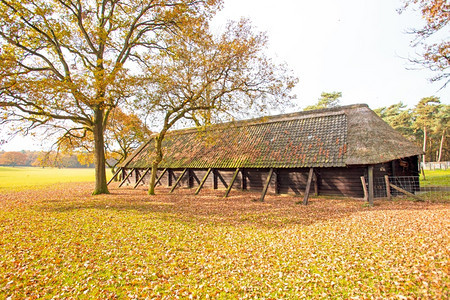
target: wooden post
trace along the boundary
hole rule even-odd
[[[122,170],[122,167],[120,167],[115,173],[112,178],[108,181],[107,185],[109,185],[117,176]]]
[[[203,178],[198,187],[195,193],[196,196],[200,191],[207,179],[212,170],[212,168],[209,168],[206,174]]]
[[[373,206],[374,196],[374,184],[373,169],[374,169],[373,165],[369,165],[371,166],[368,166],[368,201],[370,206]]]
[[[241,168],[237,168],[228,187],[224,197],[226,198],[231,190],[232,186],[234,182],[237,177],[238,173],[240,169]]]
[[[135,188],[137,187],[148,173],[151,169],[151,167],[149,168],[147,168],[143,175],[139,179],[136,183],[134,187]]]
[[[303,201],[303,204],[306,205],[308,204],[309,194],[312,180],[313,174],[313,168],[310,168],[308,176],[307,184],[306,186],[305,193]]]
[[[271,168],[269,172],[268,176],[266,180],[265,186],[264,186],[262,194],[260,200],[260,202],[263,202],[269,186],[270,185],[270,181],[273,174],[273,170],[275,169]]]
[[[242,169],[241,173],[242,177],[242,184],[241,188],[242,190],[246,190],[247,188],[247,173],[246,169]]]
[[[168,181],[167,185],[168,187],[172,186],[172,178],[173,172],[170,168],[167,172],[168,172]],[[155,185],[156,187],[156,184]]]
[[[364,201],[368,201],[368,192],[366,183],[365,178],[366,177],[362,176],[360,177],[363,188],[364,194]]]
[[[390,186],[391,187],[405,194],[414,198],[419,201],[423,201],[425,200],[421,198],[401,188],[391,183]]]
[[[132,173],[135,169],[134,167],[132,170],[131,168],[131,171],[127,174],[123,180],[119,185],[120,188],[131,175]]]
[[[192,174],[191,169],[188,169],[187,173],[188,175],[188,182],[187,184],[189,189],[192,188]]]
[[[390,187],[389,176],[387,175],[385,175],[385,181],[386,187],[387,199],[390,200],[391,200],[391,191]]]
[[[275,179],[275,194],[279,194],[280,193],[279,176],[279,169],[275,169],[274,171]]]
[[[181,180],[183,176],[184,176],[188,169],[184,169],[182,173],[178,178],[170,191],[171,194],[175,189],[178,184]]]
[[[215,168],[213,171],[213,188],[214,190],[218,189],[218,180],[217,176],[218,178],[217,173],[218,172]]]
[[[315,172],[314,172],[313,176],[314,188],[314,195],[317,197],[319,195],[318,186],[318,178]]]

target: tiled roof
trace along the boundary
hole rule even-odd
[[[291,168],[311,166],[321,167],[344,166],[345,161],[347,138],[347,119],[345,114],[340,114],[313,118],[304,118],[293,120],[256,124],[248,126],[231,126],[217,130],[181,132],[175,132],[166,138],[163,145],[165,155],[160,167],[165,168],[235,168],[239,167],[252,168],[265,168],[269,167],[284,168]],[[154,145],[151,141],[128,165],[128,167],[145,167],[150,165],[153,158],[152,152]]]
[[[171,131],[163,142],[164,159],[158,167],[163,168],[289,168],[316,167],[342,167],[352,164],[371,164],[419,154],[421,150],[392,129],[365,105],[354,105],[337,108],[296,113],[245,121],[214,125],[205,130],[197,129]],[[154,158],[154,144],[152,139],[135,152],[123,165],[129,168],[149,168]],[[402,146],[397,149],[394,145]],[[388,151],[389,147],[395,149]]]

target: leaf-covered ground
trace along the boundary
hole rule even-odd
[[[143,190],[111,188],[111,195],[90,196],[92,183],[60,184],[44,190],[11,191],[0,194],[0,299],[69,298],[118,298],[271,299],[323,298],[344,299],[390,298],[399,299],[449,299],[450,277],[450,207],[448,203],[424,203],[405,201],[376,201],[373,208],[366,207],[361,201],[348,199],[312,199],[308,207],[296,204],[301,198],[289,196],[267,196],[264,203],[250,201],[260,194],[232,192],[230,198],[222,199],[223,192],[203,191],[196,197],[191,190],[178,189],[171,196],[159,189],[160,195],[150,196]]]

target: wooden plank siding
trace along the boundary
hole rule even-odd
[[[314,181],[310,188],[310,193],[314,193],[314,187],[316,184],[319,195],[327,195],[331,196],[335,195],[359,198],[363,198],[364,194],[361,182],[361,176],[367,177],[367,166],[359,165],[361,166],[320,168],[314,168],[314,172],[317,184]],[[269,194],[291,194],[304,195],[307,182],[309,168],[285,168],[277,168],[274,172],[269,184],[268,191]],[[255,191],[259,192],[263,190],[270,169],[262,168],[260,169],[243,169],[238,173],[231,189]],[[214,187],[226,191],[236,169],[213,169],[203,186],[204,189],[213,189]],[[412,169],[417,166],[417,159],[408,159],[408,171],[403,165],[403,170],[399,170],[400,166],[400,161],[383,163],[374,165],[374,177],[383,177],[387,175],[391,176],[395,173],[412,173]],[[209,169],[189,169],[180,182],[178,188],[197,188]],[[172,187],[176,180],[181,174],[184,169],[169,169],[164,175],[157,186]],[[137,181],[135,177],[137,172],[133,172],[130,177],[126,180],[125,184],[132,185]],[[150,175],[150,171],[141,181],[140,186],[148,186]],[[126,176],[130,171],[130,169],[124,169],[121,176]],[[138,174],[144,174],[145,169],[138,169]],[[158,171],[157,176],[161,175],[162,169]]]
[[[307,181],[308,177],[309,168],[304,168],[300,169],[278,169],[278,181],[279,183],[278,188],[280,194],[290,194],[303,195],[306,188]]]
[[[363,166],[356,168],[329,168],[315,169],[317,180],[317,184],[319,195],[339,195],[355,197],[364,197],[360,177],[365,175]],[[303,168],[301,169],[276,169],[270,181],[268,189],[268,194],[290,194],[303,195],[306,187],[309,168]],[[234,183],[232,189],[255,191],[262,191],[270,169],[244,169],[238,173]],[[231,169],[225,169],[223,170],[213,170],[204,184],[204,188],[209,189],[214,189],[214,180],[217,180],[217,189],[226,190],[231,180],[235,170]],[[206,175],[207,169],[191,169],[182,179],[179,184],[178,188],[197,188],[202,178]],[[157,186],[172,187],[176,180],[182,173],[184,169],[173,169],[167,171],[161,179]],[[133,173],[124,184],[133,185],[136,181],[136,172]],[[141,181],[140,186],[147,186],[150,178],[150,171]],[[314,185],[312,184],[310,188],[310,193],[314,193]],[[139,174],[144,174],[145,169],[139,169]],[[158,170],[157,177],[161,174],[162,170]],[[126,170],[126,175],[131,170]]]
[[[366,175],[367,167],[362,167],[339,168],[327,168],[315,169],[318,177],[318,185],[319,195],[336,195],[352,197],[363,198],[364,194],[362,186],[360,177]]]

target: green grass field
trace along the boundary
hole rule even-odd
[[[421,173],[420,179],[421,185],[424,186],[450,186],[450,169],[446,169],[448,170],[425,170],[425,181],[424,179],[422,174]]]
[[[0,193],[0,299],[324,299],[447,299],[450,288],[450,231],[450,207],[448,203],[415,202],[401,199],[395,201],[375,200],[375,207],[366,207],[362,201],[353,199],[312,198],[308,206],[298,205],[298,197],[267,195],[264,203],[251,201],[260,197],[259,193],[232,191],[229,198],[223,199],[223,191],[204,190],[198,195],[193,195],[194,190],[178,189],[172,194],[157,188],[158,196],[149,196],[145,189],[117,188],[117,182],[110,186],[111,194],[92,196],[92,170],[56,170],[0,169],[3,185],[7,182],[16,186]],[[23,185],[24,174],[29,174],[30,189]],[[72,183],[82,178],[90,182]]]
[[[0,167],[0,191],[11,190],[16,190],[45,188],[46,187],[53,184],[69,182],[94,182],[94,169],[82,168],[73,168],[75,169],[65,168],[60,169],[56,168],[45,168],[23,167]]]

